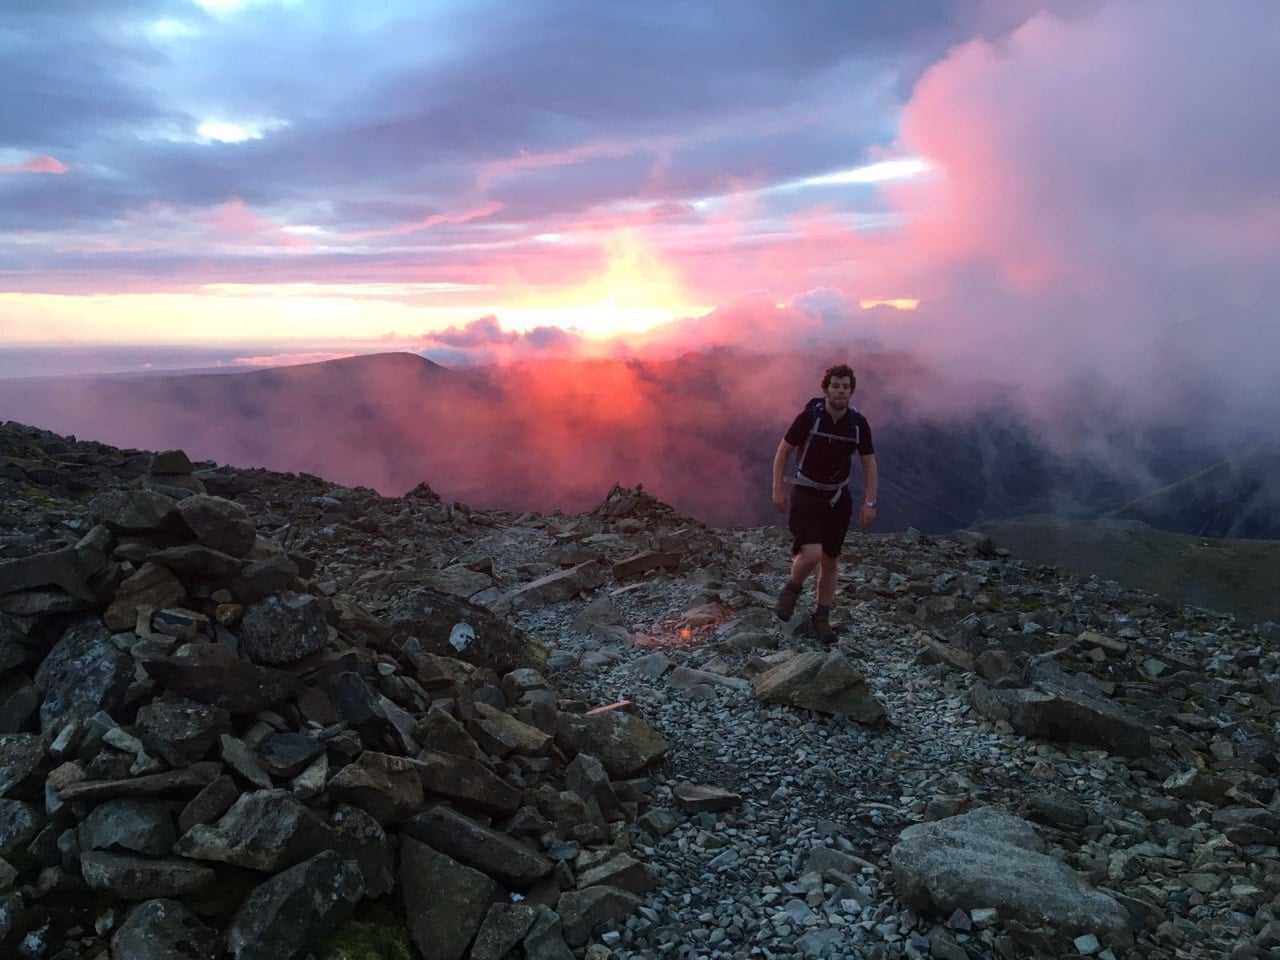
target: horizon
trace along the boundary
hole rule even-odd
[[[1248,3],[1213,7],[1188,0],[1012,0],[914,5],[587,6],[563,0],[495,13],[490,4],[390,3],[372,11],[326,0],[124,0],[107,10],[28,6],[9,12],[0,117],[0,376],[169,369],[256,367],[397,348],[455,367],[539,358],[663,356],[727,345],[778,353],[836,345],[908,351],[936,369],[979,369],[1034,407],[1054,404],[1078,388],[1112,393],[1123,417],[1158,421],[1200,396],[1225,421],[1257,429],[1280,413],[1271,383],[1280,337],[1273,304],[1280,302],[1280,122],[1257,91],[1280,88],[1280,68],[1267,43],[1280,29],[1280,6]]]

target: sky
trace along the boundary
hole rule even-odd
[[[587,0],[350,3],[339,0],[5,0],[0,26],[0,346],[0,375],[217,363],[235,368],[387,349],[410,349],[447,364],[736,346],[773,352],[825,343],[849,356],[874,347],[911,351],[939,366],[1011,382],[1047,418],[1084,389],[1139,417],[1211,409],[1214,419],[1260,421],[1275,410],[1280,268],[1280,5],[1268,0],[918,0],[598,3]]]

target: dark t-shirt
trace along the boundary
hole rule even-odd
[[[849,436],[848,440],[814,436],[802,463],[798,464],[798,469],[809,480],[826,484],[841,484],[850,477],[851,457],[855,452],[860,456],[873,455],[874,451],[871,429],[865,417],[851,407],[837,424],[823,405],[820,414],[819,433]],[[813,427],[813,412],[807,407],[794,421],[783,437],[787,443],[797,448],[797,457],[803,449]]]

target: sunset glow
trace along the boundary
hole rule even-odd
[[[681,317],[705,314],[711,307],[697,304],[684,288],[673,265],[663,262],[657,254],[637,233],[621,231],[608,236],[603,245],[605,260],[603,271],[580,286],[564,290],[549,290],[502,308],[495,306],[494,310],[511,329],[522,330],[544,325],[559,326],[575,330],[590,338],[605,339],[629,333],[639,333]]]
[[[124,0],[110,4],[20,4],[5,11],[13,55],[0,58],[0,78],[13,106],[0,133],[0,348],[37,344],[243,344],[242,357],[329,355],[334,343],[382,343],[452,365],[724,347],[852,352],[867,342],[1034,380],[1076,369],[1119,381],[1154,348],[1179,357],[1191,342],[1213,342],[1224,370],[1272,354],[1269,306],[1280,300],[1276,124],[1256,110],[1257,94],[1280,80],[1267,39],[1280,30],[1280,5],[1208,5],[1189,0],[1104,0],[1078,5],[1046,0],[949,5],[881,4],[736,4],[720,18],[668,0],[647,4],[331,3],[324,0]],[[1080,345],[1107,342],[1101,359]]]

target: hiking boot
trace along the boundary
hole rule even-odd
[[[777,618],[785,622],[792,618],[801,591],[793,588],[787,583],[779,594],[774,610]]]
[[[824,646],[830,647],[835,645],[837,638],[835,633],[831,626],[828,613],[815,611],[811,617],[811,625],[817,641]]]

